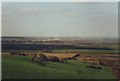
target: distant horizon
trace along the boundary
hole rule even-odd
[[[89,36],[91,37],[87,36],[83,36],[85,37],[81,36],[82,37],[75,36],[12,36],[8,35],[10,36],[5,36],[1,35],[1,37],[44,37],[49,38],[51,37],[55,38],[53,37],[57,38],[61,37],[65,38],[64,37],[68,38],[66,37],[71,38],[119,38],[117,37],[103,37],[91,36],[93,37]]]

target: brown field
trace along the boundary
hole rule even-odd
[[[47,56],[56,56],[60,59],[63,58],[71,57],[75,55],[77,53],[43,53]]]

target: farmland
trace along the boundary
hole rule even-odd
[[[80,39],[72,40],[68,39],[54,40],[43,40],[41,39],[33,40],[29,38],[29,39],[25,37],[24,38],[18,37],[3,37],[2,42],[2,78],[5,79],[52,79],[116,79],[120,77],[118,74],[119,72],[119,63],[120,63],[118,59],[120,57],[118,45],[118,41],[115,39],[105,39],[101,41],[100,41],[97,39],[94,40],[90,39]],[[54,56],[58,58],[60,61],[61,62],[55,62],[47,61],[43,62],[46,64],[43,66],[41,65],[33,62],[32,59],[36,54],[40,54],[40,53],[44,54],[47,58],[50,57]],[[100,66],[101,69],[89,68],[85,67],[95,63]],[[63,59],[67,59],[65,63],[61,61]],[[76,55],[78,55],[78,56],[74,58],[72,57]],[[8,68],[9,66],[9,70]]]
[[[110,2],[106,0],[105,3],[100,0],[99,1],[95,0],[86,0],[84,3],[84,0],[63,0],[49,1],[51,0],[41,1],[36,0],[30,1],[17,1],[11,0],[12,2],[3,0],[1,3],[1,43],[1,72],[1,77],[3,81],[6,80],[18,81],[21,80],[29,80],[36,81],[34,80],[43,81],[52,79],[59,80],[82,80],[87,81],[85,80],[100,81],[120,81],[120,57],[119,48],[120,44],[118,32],[118,28],[119,20],[118,16],[120,16],[118,13],[120,8],[118,8],[118,3]]]

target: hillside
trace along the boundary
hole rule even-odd
[[[115,75],[113,75],[112,70],[108,67],[101,67],[103,68],[102,70],[90,68],[85,67],[90,64],[86,63],[84,63],[77,61],[72,60],[68,61],[68,63],[66,64],[54,62],[47,62],[46,61],[45,66],[40,66],[42,65],[32,63],[31,58],[31,57],[24,56],[10,55],[2,55],[2,78],[5,79],[115,79]]]

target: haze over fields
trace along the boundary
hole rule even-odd
[[[77,2],[59,2],[61,3],[53,2],[9,2],[3,2],[2,5],[2,36],[32,36],[55,37],[71,36],[74,37],[118,37],[118,21],[118,3],[108,2],[95,2],[87,3],[81,2],[83,3]]]

